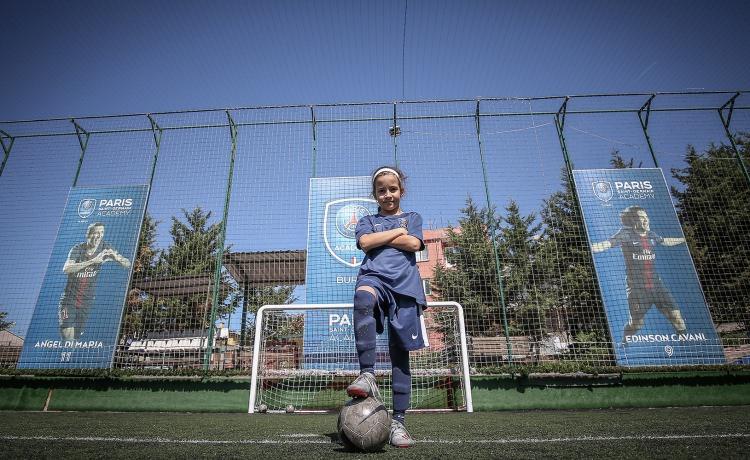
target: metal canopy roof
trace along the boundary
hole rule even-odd
[[[224,265],[234,279],[244,286],[255,287],[304,284],[305,280],[306,258],[306,250],[288,250],[284,251],[244,252],[227,253],[224,257]]]

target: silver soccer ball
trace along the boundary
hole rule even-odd
[[[340,412],[337,427],[339,438],[346,448],[367,452],[380,451],[388,440],[390,429],[391,418],[385,406],[377,398],[369,397],[367,398],[355,398],[346,403]]]

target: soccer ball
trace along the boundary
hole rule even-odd
[[[285,410],[287,414],[288,413],[293,413],[295,412],[295,408],[292,404],[288,404],[290,405],[287,405]]]
[[[261,404],[257,406],[257,412],[260,413],[266,413],[268,409],[267,405],[265,404]]]
[[[339,438],[346,448],[370,452],[380,450],[388,440],[390,429],[391,418],[383,403],[372,397],[366,398],[355,398],[346,403],[340,412],[337,427]]]

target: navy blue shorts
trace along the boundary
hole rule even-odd
[[[393,292],[383,283],[379,279],[371,277],[363,277],[358,280],[356,287],[369,286],[377,292],[377,307],[373,313],[376,320],[376,329],[379,335],[385,330],[386,318],[389,329],[389,338],[391,345],[395,345],[404,350],[410,351],[428,347],[429,343],[425,326],[423,314],[423,306],[418,304],[414,298]]]

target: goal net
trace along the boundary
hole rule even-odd
[[[294,410],[305,412],[327,411],[339,409],[347,400],[346,387],[359,373],[352,321],[352,304],[335,304],[266,305],[257,310],[249,406],[249,412]],[[410,366],[412,378],[411,410],[458,410],[473,411],[463,310],[460,304],[453,302],[429,302],[424,314],[429,346],[420,350],[410,352]],[[383,402],[391,410],[391,371],[386,332],[378,337],[375,372]]]

